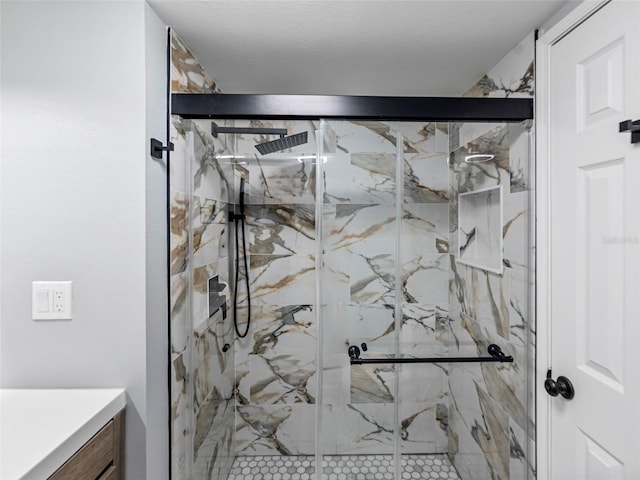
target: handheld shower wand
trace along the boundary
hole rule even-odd
[[[245,180],[241,176],[240,180],[239,199],[239,207],[240,211],[239,215],[232,213],[231,218],[235,223],[235,276],[233,298],[233,319],[235,331],[239,338],[243,338],[247,336],[250,328],[251,318],[251,303],[248,268],[245,234],[245,205],[244,200]],[[247,318],[246,327],[243,333],[241,333],[238,325],[237,304],[239,277],[239,240],[238,223],[241,222],[242,244],[242,248],[244,275],[246,287],[247,303]]]

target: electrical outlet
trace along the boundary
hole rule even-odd
[[[51,282],[45,281],[35,281],[32,285],[32,318],[35,320],[68,320],[72,319],[72,281]]]
[[[65,296],[63,290],[59,289],[55,289],[53,297],[53,312],[64,312],[66,308],[65,301]]]

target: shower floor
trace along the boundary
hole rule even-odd
[[[235,458],[228,480],[315,480],[315,458],[311,456],[247,456]],[[325,455],[323,464],[323,480],[394,480],[393,455]],[[402,479],[433,480],[461,480],[447,455],[402,455]]]

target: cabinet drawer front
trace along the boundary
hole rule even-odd
[[[107,425],[90,440],[79,450],[61,467],[48,480],[92,480],[96,479],[113,463],[114,457],[114,430],[113,421],[110,421]]]
[[[111,466],[97,479],[100,480],[119,480],[118,474],[118,470],[115,466]]]

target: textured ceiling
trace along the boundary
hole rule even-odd
[[[567,1],[563,0],[438,0],[213,0],[205,1],[183,0],[148,0],[152,7],[167,24],[171,26],[189,47],[211,75],[224,93],[376,95],[427,96],[459,96],[494,65],[528,33],[544,24]]]

